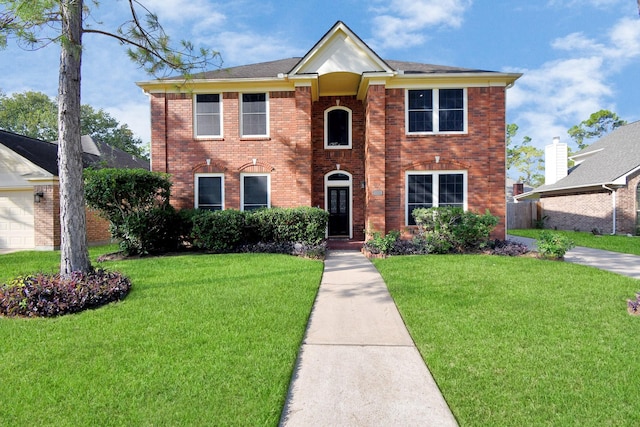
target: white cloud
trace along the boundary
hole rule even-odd
[[[550,45],[567,56],[554,61],[546,62],[536,69],[518,71],[525,74],[508,93],[508,107],[514,116],[508,120],[519,124],[521,137],[525,135],[532,137],[534,144],[541,147],[547,144],[556,135],[568,141],[567,129],[585,119],[592,113],[601,109],[608,109],[615,111],[613,76],[620,71],[631,62],[640,58],[640,23],[637,19],[623,18],[613,25],[610,31],[600,41],[590,38],[581,33],[573,33],[553,41]]]
[[[148,100],[147,102],[129,102],[121,103],[116,106],[105,107],[104,110],[117,120],[121,125],[126,123],[136,136],[141,138],[144,143],[151,141],[150,108]]]
[[[373,45],[382,48],[404,48],[421,44],[427,39],[422,30],[431,27],[448,27],[457,28],[462,24],[464,12],[470,7],[472,0],[391,0],[381,7],[379,2],[371,9],[379,15],[373,18],[374,27],[373,31],[375,35]]]
[[[307,52],[301,52],[300,49],[290,45],[287,39],[274,36],[267,36],[251,32],[237,32],[228,31],[216,34],[213,43],[221,53],[224,62],[223,66],[243,65],[286,58],[296,56],[300,56]]]

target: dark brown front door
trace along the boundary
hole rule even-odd
[[[350,214],[349,209],[349,187],[328,187],[329,220],[328,231],[328,236],[340,236],[349,237],[349,218]]]

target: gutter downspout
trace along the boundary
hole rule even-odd
[[[615,235],[617,227],[616,226],[616,190],[612,188],[608,187],[604,184],[602,184],[602,188],[611,191],[612,199],[612,225],[613,229],[611,235]]]

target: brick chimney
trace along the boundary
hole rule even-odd
[[[514,183],[513,186],[513,195],[514,197],[524,192],[524,184],[522,183]]]

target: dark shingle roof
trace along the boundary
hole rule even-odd
[[[303,58],[299,57],[285,59],[227,68],[199,73],[193,75],[192,79],[212,79],[275,78],[280,74],[288,74],[299,62]],[[401,70],[406,74],[425,74],[454,73],[491,73],[489,71],[463,68],[403,61],[385,60],[388,65],[396,71]]]
[[[640,167],[640,121],[621,126],[577,154],[595,153],[572,169],[569,175],[553,184],[539,187],[533,192],[544,192],[575,188],[599,186],[603,184],[610,184]]]
[[[31,162],[55,176],[58,176],[58,169],[57,154],[58,148],[57,144],[36,139],[16,134],[8,131],[0,130],[0,143]],[[108,167],[127,168],[143,168],[149,170],[149,164],[148,160],[137,158],[121,150],[100,142],[95,143],[100,153],[100,156],[83,152],[83,163],[84,167],[99,164],[103,164]]]

